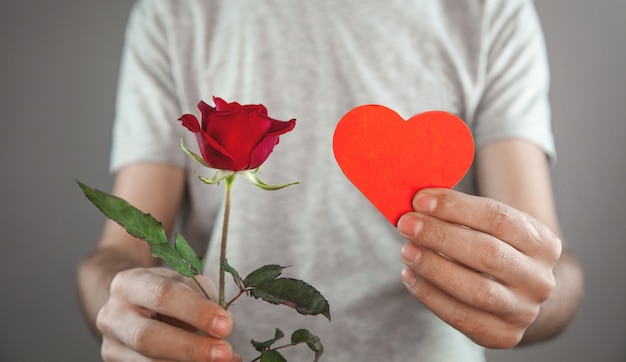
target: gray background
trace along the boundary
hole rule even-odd
[[[112,181],[107,169],[115,89],[124,28],[132,1],[59,0],[55,1],[20,0],[0,2],[0,116],[3,120],[0,132],[0,201],[2,206],[0,264],[0,361],[99,361],[98,346],[89,334],[79,315],[74,286],[75,265],[93,247],[104,219],[81,195],[73,179],[79,179],[103,189],[109,189]],[[623,187],[626,170],[626,46],[626,1],[536,0],[546,35],[552,68],[554,128],[559,152],[558,165],[553,169],[556,198],[564,231],[571,247],[579,257],[586,271],[586,297],[580,313],[568,331],[554,342],[510,352],[506,351],[489,352],[491,361],[626,361],[626,287],[622,278],[626,271],[626,193]]]

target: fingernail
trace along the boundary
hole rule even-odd
[[[415,245],[411,243],[406,243],[403,247],[401,252],[402,258],[403,258],[405,262],[407,262],[411,264],[415,262],[419,257],[421,253],[421,252],[420,248]]]
[[[212,333],[217,336],[225,336],[230,332],[231,328],[231,323],[229,319],[223,316],[218,316],[213,319],[213,320],[211,328]]]
[[[210,361],[212,361],[223,360],[229,356],[230,356],[231,352],[230,346],[229,346],[225,344],[218,344],[220,345],[216,345],[211,348],[210,357]]]
[[[412,236],[416,236],[421,230],[423,226],[422,220],[413,215],[407,214],[401,217],[398,222],[398,229],[400,233],[405,235]]]
[[[406,268],[402,271],[401,275],[403,283],[408,286],[412,286],[415,281],[415,274],[410,268]]]
[[[416,211],[427,213],[432,213],[435,209],[437,205],[437,199],[431,195],[427,194],[418,194],[413,201],[413,206]]]

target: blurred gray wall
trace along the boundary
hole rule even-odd
[[[75,265],[94,245],[102,224],[102,218],[80,194],[72,179],[80,179],[107,191],[112,181],[107,169],[116,82],[124,28],[132,1],[59,0],[55,1],[20,0],[0,2],[0,166],[0,200],[2,207],[0,225],[0,361],[99,361],[99,348],[82,321],[75,298],[74,277]],[[559,154],[558,164],[554,169],[554,186],[562,225],[570,245],[586,269],[586,296],[581,312],[568,331],[553,342],[514,351],[489,351],[490,361],[626,361],[626,285],[622,279],[626,274],[626,192],[623,187],[626,173],[626,1],[536,0],[546,35],[552,69],[554,126]]]

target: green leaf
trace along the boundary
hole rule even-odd
[[[274,185],[270,185],[261,180],[256,174],[258,170],[258,168],[254,170],[239,171],[238,174],[240,174],[249,181],[254,184],[260,188],[264,190],[271,191],[278,190],[292,185],[299,184],[299,182],[294,182],[282,184]]]
[[[162,259],[169,265],[183,275],[188,277],[192,277],[198,274],[198,270],[191,267],[181,256],[175,249],[173,245],[167,243],[165,244],[155,244],[150,247],[152,255]]]
[[[265,350],[261,352],[261,357],[260,362],[287,362],[287,361],[278,351],[274,350]]]
[[[257,351],[261,351],[269,349],[273,343],[274,343],[278,340],[284,337],[284,334],[280,329],[276,328],[274,338],[270,339],[266,341],[260,342],[253,340],[251,342],[254,347]]]
[[[305,315],[316,315],[321,314],[327,317],[330,321],[331,317],[328,303],[321,293],[312,286],[300,280],[288,278],[279,278],[258,286],[251,290],[251,295],[256,298],[260,298],[272,304],[283,304],[294,308],[299,313]]]
[[[200,273],[204,272],[203,271],[203,264],[202,260],[195,252],[190,246],[181,234],[176,234],[174,245],[175,249],[179,254],[183,260]]]
[[[77,182],[87,198],[110,219],[121,225],[131,235],[146,241],[149,245],[160,244],[167,244],[168,242],[166,233],[161,223],[149,214],[144,213],[133,206],[126,201],[120,198],[92,188],[78,181]]]
[[[287,267],[274,264],[266,265],[259,268],[250,273],[246,277],[243,281],[244,285],[249,288],[257,286],[268,282],[275,279],[282,274],[282,270]]]
[[[81,182],[77,181],[87,198],[93,203],[109,218],[124,227],[129,234],[143,240],[149,244],[153,256],[164,260],[164,262],[183,275],[188,277],[192,277],[202,272],[203,265],[201,260],[180,234],[176,235],[175,245],[169,243],[164,229],[161,223],[149,214],[144,213],[133,206],[123,199],[89,187]]]
[[[300,343],[306,343],[311,350],[315,352],[315,357],[314,362],[318,362],[323,352],[323,346],[319,337],[315,336],[306,329],[298,329],[292,333],[291,338],[291,344],[296,345]]]
[[[226,259],[225,258],[221,266],[222,270],[232,275],[233,279],[235,283],[241,290],[245,289],[245,284],[236,269],[229,265],[228,260]]]

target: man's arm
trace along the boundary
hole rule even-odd
[[[205,297],[190,280],[169,269],[156,267],[160,263],[153,258],[146,243],[132,237],[116,223],[107,220],[100,241],[94,253],[80,265],[78,271],[78,289],[82,307],[87,321],[93,330],[102,339],[102,356],[105,361],[134,360],[145,359],[187,361],[231,361],[233,357],[232,347],[222,339],[231,331],[233,324],[232,315]],[[113,193],[145,212],[149,213],[162,222],[169,235],[184,192],[185,173],[181,168],[163,164],[138,164],[125,167],[116,176]],[[204,277],[197,277],[207,290],[212,287],[211,281]]]
[[[506,140],[489,144],[477,153],[477,179],[480,192],[483,196],[497,200],[529,214],[545,224],[562,240],[562,235],[554,203],[550,172],[545,154],[533,144],[519,140]],[[535,321],[526,331],[520,344],[523,345],[548,339],[557,335],[568,325],[578,310],[583,291],[583,272],[576,259],[563,242],[563,251],[553,270],[556,281],[556,285],[549,298],[542,304],[540,313]]]

